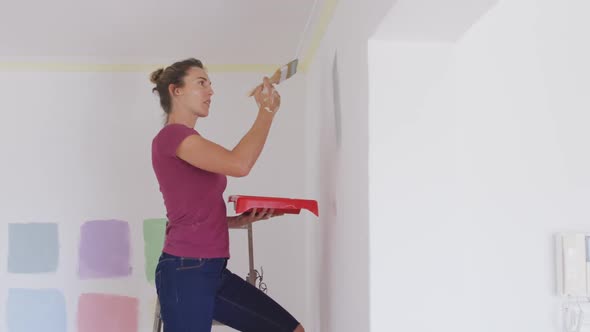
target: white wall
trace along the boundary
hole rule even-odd
[[[367,41],[393,1],[357,1],[341,0],[338,5],[306,76],[307,103],[306,107],[307,197],[317,197],[321,206],[319,222],[308,222],[308,259],[309,265],[308,314],[313,324],[305,327],[310,331],[369,331],[369,268],[368,159],[368,76]],[[340,109],[339,116],[335,114],[332,85],[334,55],[337,54],[340,97]],[[338,125],[341,132],[341,140],[339,144],[336,136]]]
[[[4,154],[0,168],[0,202],[0,235],[6,240],[0,241],[0,322],[6,322],[6,299],[9,288],[57,288],[65,296],[68,331],[76,331],[76,311],[78,296],[84,292],[97,292],[137,297],[140,302],[139,331],[151,331],[155,290],[145,277],[142,229],[143,219],[165,217],[162,200],[151,165],[150,145],[153,137],[161,127],[163,118],[157,99],[152,94],[147,72],[133,73],[109,72],[92,73],[76,72],[25,72],[3,71],[0,75],[3,116],[0,126],[0,148]],[[283,97],[283,105],[274,123],[268,143],[255,168],[247,178],[230,180],[226,194],[253,194],[275,196],[301,197],[304,193],[304,150],[302,109],[304,105],[303,78],[294,78],[280,87]],[[298,216],[287,216],[255,225],[255,262],[258,269],[262,264],[269,293],[305,324],[305,290],[304,219]],[[80,227],[85,221],[97,219],[120,219],[128,222],[131,228],[132,260],[133,273],[130,277],[80,281],[77,275],[78,250]],[[211,77],[216,91],[210,117],[197,122],[197,128],[204,135],[229,148],[234,146],[252,123],[256,114],[255,102],[246,99],[245,94],[261,78],[262,74],[213,73]],[[58,224],[60,252],[57,272],[25,275],[8,273],[6,267],[8,223],[46,222]],[[231,230],[232,256],[229,267],[241,276],[247,274],[246,231]],[[0,332],[7,327],[2,323]]]
[[[585,1],[502,0],[454,42],[441,42],[436,39],[376,41],[370,42],[370,130],[371,288],[371,331],[561,331],[560,302],[555,293],[553,234],[559,231],[588,231],[590,186],[588,144],[590,69],[590,24],[588,20],[590,5]]]
[[[305,198],[305,171],[304,118],[302,113],[305,97],[304,76],[296,76],[277,87],[281,94],[281,108],[276,116],[266,145],[255,167],[246,178],[229,179],[226,194],[235,194]],[[289,215],[268,221],[263,221],[254,225],[255,268],[264,272],[264,281],[268,287],[268,294],[287,309],[305,326],[309,320],[306,311],[306,298],[300,295],[305,293],[307,288],[306,271],[307,267],[305,253],[306,219],[307,211],[302,211],[301,215]],[[226,147],[233,147],[246,132],[255,119],[256,107],[253,100],[248,100],[245,96],[251,88],[253,82],[258,82],[264,74],[212,73],[216,93],[218,113],[209,119],[210,123],[197,124],[197,129],[203,128],[202,134],[209,136]],[[245,276],[248,270],[247,247],[247,233],[236,230],[230,230],[232,257],[230,268],[243,272],[239,274]],[[233,211],[233,206],[228,206],[228,211]]]

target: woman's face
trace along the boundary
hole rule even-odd
[[[211,103],[211,98],[214,93],[207,73],[203,68],[193,67],[188,70],[187,74],[184,78],[184,86],[180,88],[176,88],[174,92],[178,102],[184,107],[182,108],[189,110],[194,115],[200,117],[205,117],[209,114],[209,110]]]

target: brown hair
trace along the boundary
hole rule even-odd
[[[152,92],[157,92],[160,98],[160,104],[167,116],[170,114],[172,104],[170,93],[168,88],[171,83],[181,88],[184,84],[184,78],[187,74],[188,70],[193,67],[205,69],[201,61],[194,58],[190,58],[185,60],[176,62],[168,67],[158,69],[152,72],[150,76],[150,81],[156,85],[152,90]]]

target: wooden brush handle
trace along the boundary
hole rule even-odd
[[[281,72],[281,68],[279,68],[269,79],[271,85],[278,84],[280,83]],[[253,95],[255,91],[259,86],[263,84],[264,83],[262,83],[258,85],[253,89],[252,89],[248,95],[249,97],[253,96]]]

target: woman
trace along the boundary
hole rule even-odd
[[[240,227],[256,221],[277,216],[270,210],[254,211],[247,215],[228,217],[223,195],[227,182],[226,176],[243,177],[249,173],[261,153],[275,115],[280,105],[280,96],[266,77],[253,93],[259,109],[256,121],[234,149],[228,150],[202,137],[193,129],[197,119],[208,116],[213,92],[209,77],[201,62],[193,58],[175,63],[165,69],[158,69],[151,74],[151,81],[156,85],[153,91],[159,94],[161,106],[167,116],[166,124],[152,141],[152,164],[160,186],[167,212],[168,221],[164,246],[156,271],[156,287],[161,306],[161,314],[166,332],[194,332],[211,331],[213,319],[241,331],[263,332],[286,331],[304,332],[303,328],[294,317],[264,293],[231,272],[226,268],[229,255],[229,227]]]

